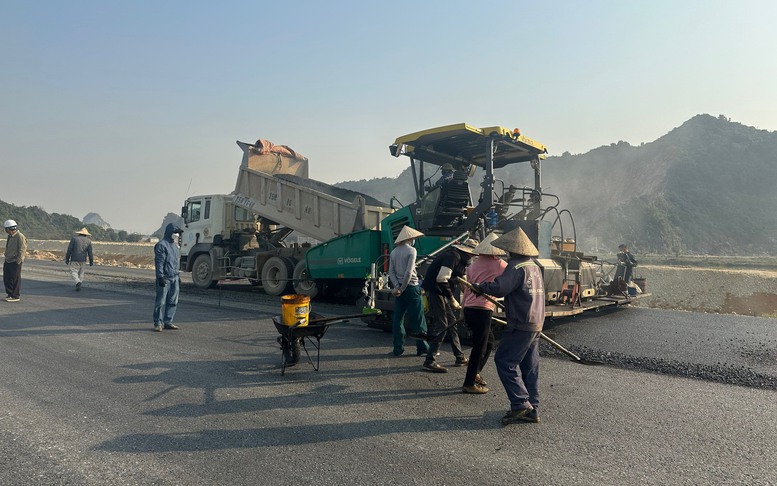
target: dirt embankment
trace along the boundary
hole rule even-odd
[[[154,264],[153,243],[125,243],[93,242],[93,254],[96,265],[113,266],[133,268],[153,268]],[[28,240],[28,258],[57,261],[64,261],[65,255],[69,241],[47,240]]]
[[[777,317],[777,271],[770,270],[681,267],[673,266],[646,265],[638,267],[637,275],[647,278],[647,291],[652,295],[641,301],[638,305],[657,308],[769,317]]]
[[[777,270],[711,268],[692,266],[666,265],[640,265],[634,276],[646,278],[649,296],[639,301],[637,305],[646,307],[704,312],[770,317],[777,317]],[[95,242],[93,245],[96,265],[102,265],[138,268],[153,268],[153,243],[111,243]],[[68,241],[29,240],[29,258],[63,261]]]

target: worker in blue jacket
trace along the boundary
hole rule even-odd
[[[172,222],[165,227],[164,237],[154,246],[156,285],[156,296],[153,314],[154,331],[159,332],[163,329],[174,330],[179,328],[172,323],[176,311],[180,287],[179,271],[180,251],[177,236],[184,231]]]
[[[504,297],[507,325],[502,334],[494,359],[498,374],[510,402],[510,409],[501,420],[503,425],[507,425],[522,422],[539,422],[539,392],[538,388],[539,368],[539,356],[538,347],[539,335],[543,327],[545,311],[545,295],[542,271],[532,257],[540,256],[538,250],[520,227],[494,240],[492,245],[508,252],[510,256],[505,271],[492,282],[478,283],[473,284],[477,291],[497,297]]]

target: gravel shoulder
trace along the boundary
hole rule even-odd
[[[646,278],[648,291],[651,295],[641,300],[637,305],[646,307],[712,313],[744,315],[762,317],[777,317],[777,271],[752,269],[753,270],[660,266],[639,266],[637,275]]]

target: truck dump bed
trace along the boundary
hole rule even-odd
[[[380,229],[380,221],[393,211],[380,202],[366,195],[307,178],[307,159],[294,152],[290,155],[275,153],[258,154],[258,146],[238,142],[244,154],[233,195],[234,203],[270,221],[320,241],[326,241],[339,236],[366,229]]]

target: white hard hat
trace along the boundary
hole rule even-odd
[[[11,219],[4,221],[4,227],[5,229],[18,227],[17,226],[17,223],[13,220]]]

